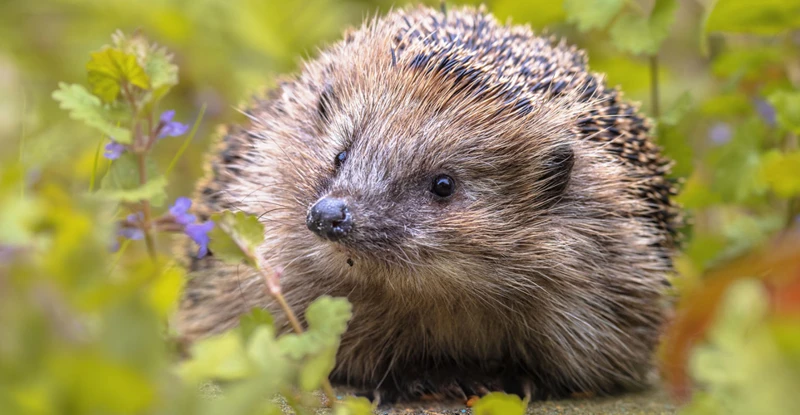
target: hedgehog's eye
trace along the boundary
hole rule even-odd
[[[446,198],[451,196],[455,191],[455,182],[449,175],[442,174],[435,177],[432,183],[431,192],[438,196],[442,198]]]
[[[337,169],[341,167],[344,163],[346,160],[348,156],[348,152],[346,150],[337,154],[334,160],[334,164]]]

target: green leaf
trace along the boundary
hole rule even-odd
[[[800,91],[794,91],[780,90],[773,93],[768,97],[768,101],[773,105],[776,111],[776,119],[779,126],[786,130],[796,134],[800,134]]]
[[[148,180],[144,185],[140,184],[139,168],[137,156],[128,152],[113,162],[101,183],[101,188],[96,195],[111,199],[132,202],[147,200],[155,207],[162,206],[166,199],[166,178],[158,172],[155,162],[152,158],[146,158],[146,173]]]
[[[241,337],[233,331],[229,331],[220,335],[200,340],[192,345],[191,352],[192,359],[182,362],[178,367],[178,373],[184,379],[191,382],[200,382],[212,379],[227,380],[233,380],[247,378],[252,372],[252,366],[241,341]]]
[[[477,401],[473,407],[473,415],[524,415],[526,408],[525,402],[517,396],[501,393],[494,392],[486,395]]]
[[[328,348],[323,352],[311,357],[306,360],[300,370],[299,377],[299,385],[302,390],[310,392],[315,390],[321,387],[323,381],[328,378],[335,365],[336,352],[336,348]]]
[[[252,334],[246,348],[247,354],[251,362],[255,363],[261,372],[270,376],[280,378],[284,376],[290,362],[285,357],[275,338],[275,333],[272,326],[262,325],[256,328]]]
[[[264,240],[264,228],[256,216],[248,215],[243,212],[234,213],[229,211],[224,212],[212,215],[211,219],[216,225],[210,234],[210,248],[216,257],[228,262],[235,263],[245,262],[254,268],[259,269],[260,265],[256,261],[256,249]]]
[[[625,3],[625,0],[564,0],[564,9],[568,17],[568,21],[577,24],[579,31],[584,32],[594,29],[601,29],[606,27],[622,8]]]
[[[343,334],[352,315],[352,307],[346,299],[327,296],[322,296],[310,304],[305,313],[305,317],[310,329],[301,334],[288,334],[281,337],[278,342],[290,357],[300,359],[307,355],[320,353],[326,348],[338,346],[339,337]]]
[[[123,144],[130,144],[131,140],[131,134],[128,129],[120,127],[109,121],[112,117],[110,111],[102,105],[101,101],[95,96],[90,93],[82,85],[59,83],[59,89],[53,92],[52,97],[60,103],[60,108],[70,111],[70,118],[83,122],[87,125],[97,129],[113,138],[116,141]]]
[[[654,7],[649,17],[642,16],[632,12],[627,12],[618,17],[610,29],[611,39],[617,48],[635,54],[656,55],[662,43],[669,33],[669,29],[674,20],[677,7],[677,0],[656,0]]]
[[[777,150],[773,150],[763,155],[760,173],[762,178],[777,195],[784,198],[788,198],[800,195],[800,151],[795,151],[787,153],[782,153]]]
[[[343,334],[347,328],[347,324],[352,316],[352,306],[345,298],[341,298],[326,296],[321,296],[309,305],[305,313],[305,318],[309,325],[309,331],[319,332],[324,333],[331,338],[337,338]]]
[[[105,101],[110,103],[116,100],[122,88],[130,84],[145,90],[150,89],[150,80],[144,69],[138,63],[135,55],[126,53],[118,49],[112,48],[106,48],[91,54],[91,59],[86,66],[88,73],[88,81],[93,93]]]
[[[144,69],[150,78],[154,96],[154,100],[157,101],[165,95],[171,87],[178,84],[178,67],[172,63],[172,56],[163,48],[159,48],[151,47],[150,51],[145,58]]]
[[[167,182],[165,177],[161,176],[149,180],[143,185],[133,189],[123,190],[101,190],[96,195],[112,199],[127,202],[137,202],[147,200],[152,206],[157,207],[163,206],[167,198],[166,190]]]
[[[253,333],[258,327],[263,325],[273,327],[274,325],[274,318],[266,309],[260,308],[253,308],[250,313],[243,315],[240,319],[240,332],[244,341],[247,342]]]
[[[797,29],[800,25],[800,2],[793,0],[718,0],[714,5],[706,20],[704,32],[718,31],[763,34],[776,34]]]
[[[334,415],[372,415],[374,407],[372,403],[367,399],[363,397],[357,397],[349,396],[341,401],[339,401],[335,407]]]
[[[303,363],[300,374],[300,385],[305,391],[310,391],[319,387],[321,383],[330,373],[334,369],[336,353],[341,336],[347,328],[347,324],[352,315],[352,307],[346,299],[322,296],[310,304],[305,314],[309,327],[307,331],[299,335],[293,334],[285,335],[278,339],[278,343],[284,354],[296,360],[306,359]]]

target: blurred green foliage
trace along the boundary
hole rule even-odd
[[[312,403],[304,392],[322,386],[350,313],[343,300],[323,298],[305,313],[310,325],[307,332],[276,337],[269,314],[256,312],[244,317],[239,329],[194,345],[193,359],[181,362],[168,322],[184,282],[184,271],[171,255],[169,234],[155,235],[155,257],[147,257],[144,242],[125,240],[117,253],[110,252],[120,221],[145,199],[157,218],[175,197],[190,194],[203,169],[203,158],[219,124],[243,121],[235,108],[250,95],[270,86],[321,47],[336,40],[344,28],[405,3],[376,0],[317,0],[295,1],[249,0],[51,0],[0,2],[0,147],[7,150],[0,153],[0,414],[121,413],[280,413],[270,394],[281,392],[300,414]],[[800,0],[576,0],[538,1],[492,0],[485,3],[496,16],[564,37],[588,51],[591,66],[652,116],[663,151],[676,161],[672,175],[684,183],[680,198],[689,219],[683,252],[677,259],[675,285],[686,298],[711,286],[706,272],[797,226],[800,207]],[[714,316],[700,332],[689,369],[697,393],[685,409],[689,413],[798,413],[796,392],[800,384],[800,295],[775,296],[761,279],[735,283],[719,301],[692,300]],[[152,121],[157,108],[175,109],[179,120],[198,120],[185,139],[161,139],[141,166],[132,149],[112,163],[101,155],[110,135],[119,144],[137,146],[137,123]],[[229,258],[260,268],[251,248],[259,243],[252,219],[221,212],[211,238]],[[495,394],[477,403],[475,413],[514,413],[523,402]],[[212,379],[226,387],[224,397],[208,403],[195,386]],[[369,413],[370,404],[352,398],[333,409],[337,415]],[[101,48],[114,32],[144,34],[162,47],[141,46],[136,36],[115,40],[115,48]],[[262,270],[268,289],[280,293],[268,270]],[[150,181],[131,181],[144,168]],[[788,311],[772,315],[775,307]]]

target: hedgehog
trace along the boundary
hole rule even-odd
[[[226,209],[256,215],[265,228],[265,241],[257,250],[264,262],[281,271],[281,282],[288,304],[299,313],[323,294],[348,298],[354,314],[341,341],[330,380],[336,385],[346,386],[383,403],[410,402],[426,398],[461,399],[498,390],[538,399],[569,397],[577,393],[610,394],[644,388],[653,383],[654,350],[670,307],[668,281],[682,217],[673,197],[677,186],[668,176],[672,165],[652,139],[652,123],[615,88],[607,87],[602,75],[589,71],[586,53],[560,39],[535,35],[529,27],[499,23],[485,8],[435,9],[418,7],[396,10],[350,31],[268,92],[253,98],[245,110],[246,124],[227,127],[210,161],[207,178],[197,187],[196,210],[201,217]],[[235,327],[241,315],[257,307],[274,312],[278,327],[288,327],[258,274],[244,267],[226,264],[212,254],[190,262],[190,277],[175,320],[178,332],[188,342]]]

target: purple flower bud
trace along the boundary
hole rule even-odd
[[[144,238],[144,231],[139,228],[123,228],[119,230],[119,235],[125,238],[132,240],[140,240]]]
[[[722,122],[718,122],[713,125],[709,131],[708,135],[713,144],[721,145],[726,143],[730,141],[732,134],[732,130],[729,124]]]
[[[161,114],[160,118],[161,126],[159,133],[158,138],[164,138],[168,136],[175,137],[183,135],[189,130],[189,126],[172,120],[175,114],[175,110],[168,110]]]
[[[104,148],[105,149],[104,156],[105,157],[110,160],[114,160],[118,159],[125,150],[126,149],[125,145],[116,142],[112,140],[111,142],[107,144]]]
[[[188,213],[192,203],[190,199],[185,197],[178,197],[173,206],[171,206],[169,210],[170,214],[174,217],[176,222],[182,225],[188,225],[194,223],[196,219],[195,215]]]
[[[129,214],[126,218],[126,222],[129,224],[134,225],[134,227],[123,227],[119,229],[118,234],[123,237],[132,240],[140,240],[144,238],[144,232],[140,227],[136,226],[142,223],[143,219],[143,214],[141,212],[133,214]]]
[[[208,233],[214,228],[214,221],[208,221],[203,223],[192,224],[186,225],[185,232],[199,247],[197,255],[198,258],[202,258],[208,254],[208,244],[210,240]]]
[[[770,126],[774,126],[776,123],[776,112],[774,107],[768,102],[764,100],[760,99],[756,99],[755,104],[756,110],[765,122]]]

